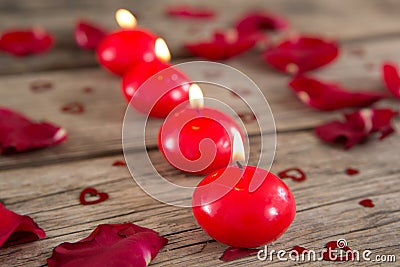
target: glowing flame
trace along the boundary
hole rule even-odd
[[[132,29],[136,27],[137,23],[137,21],[134,15],[129,11],[125,9],[120,9],[116,11],[115,17],[118,24],[121,28],[128,29]]]
[[[193,108],[199,109],[203,108],[204,104],[204,99],[202,91],[200,87],[196,84],[192,84],[189,88],[189,96],[190,106]]]
[[[232,162],[237,162],[241,163],[245,162],[245,153],[243,141],[240,133],[236,131],[234,135],[233,141],[232,158]]]
[[[161,38],[157,38],[155,42],[155,53],[158,59],[164,62],[169,62],[171,58],[170,52],[168,47],[165,41]]]

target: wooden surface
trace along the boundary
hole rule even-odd
[[[0,1],[0,30],[13,26],[41,25],[54,32],[58,41],[54,49],[47,54],[26,58],[16,58],[0,53],[0,105],[15,109],[37,120],[47,120],[63,126],[69,133],[69,141],[57,147],[0,158],[0,201],[18,213],[30,215],[47,233],[46,239],[0,250],[0,266],[44,266],[54,246],[67,241],[72,242],[87,236],[98,224],[130,221],[155,230],[169,239],[169,243],[153,261],[152,266],[280,266],[293,265],[287,262],[259,262],[255,256],[224,264],[218,259],[226,247],[212,240],[197,225],[189,209],[173,207],[160,203],[148,196],[137,186],[126,168],[112,166],[113,161],[122,159],[121,130],[126,104],[120,92],[118,79],[97,67],[93,54],[76,49],[71,36],[74,22],[79,18],[87,18],[101,23],[110,29],[114,28],[113,11],[122,6],[135,11],[141,24],[154,30],[166,39],[175,58],[174,64],[192,60],[182,48],[183,43],[206,35],[216,27],[228,27],[240,14],[259,7],[287,16],[296,30],[333,36],[341,41],[342,55],[336,62],[313,74],[324,79],[338,81],[353,89],[383,90],[379,70],[380,63],[387,58],[400,63],[400,20],[398,16],[399,1],[368,1],[354,0],[339,4],[334,0],[316,1],[246,1],[245,8],[242,1],[202,1],[201,5],[217,10],[217,19],[205,22],[170,18],[163,14],[166,7],[182,1],[68,1],[28,0],[4,1]],[[287,232],[270,246],[274,249],[290,249],[296,245],[319,250],[329,241],[345,237],[352,249],[370,249],[374,254],[394,254],[399,260],[400,205],[398,200],[400,196],[400,140],[398,132],[382,142],[376,140],[348,151],[326,145],[317,140],[312,130],[315,125],[329,119],[340,117],[340,112],[325,113],[312,110],[300,103],[287,87],[288,77],[272,70],[264,64],[256,50],[224,62],[244,72],[257,83],[271,106],[276,122],[278,137],[278,147],[272,171],[276,173],[287,168],[297,166],[303,168],[309,178],[302,183],[285,180],[295,195],[297,206],[297,216]],[[174,169],[161,157],[156,145],[156,136],[161,120],[150,121],[147,143],[150,156],[157,170],[179,183],[196,183],[199,179],[192,179]],[[84,206],[79,204],[79,192],[90,185],[110,194],[110,199],[98,205]],[[214,91],[205,89],[206,95],[228,100],[241,113],[247,112],[242,102],[223,91]],[[85,108],[85,113],[73,115],[61,112],[61,106],[73,102],[81,102]],[[260,148],[255,121],[245,122],[254,152]],[[32,92],[29,84],[39,80],[51,81],[53,89],[43,92]],[[373,199],[375,208],[364,208],[357,203],[364,198]],[[399,109],[399,101],[385,99],[379,105]],[[357,168],[362,172],[355,176],[347,176],[344,171],[349,167]],[[325,261],[304,264],[318,266],[329,266]],[[360,262],[347,265],[369,266],[377,263]],[[129,145],[134,149],[138,147],[140,140]],[[397,118],[394,125],[400,130],[400,122]],[[84,93],[87,87],[93,88],[92,93]],[[252,154],[250,160],[255,161],[256,155]]]

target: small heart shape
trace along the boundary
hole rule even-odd
[[[359,204],[365,207],[367,207],[371,208],[375,206],[372,200],[370,199],[364,199],[360,201]]]
[[[33,81],[30,85],[31,90],[34,92],[42,92],[50,90],[54,87],[53,86],[51,82],[46,80],[35,80],[37,81]]]
[[[356,175],[359,174],[359,170],[351,168],[347,168],[346,170],[346,174],[352,176],[352,175]]]
[[[278,173],[278,176],[283,179],[285,178],[289,178],[293,180],[293,181],[300,182],[305,180],[306,178],[306,174],[299,168],[293,167],[295,168],[289,168]]]
[[[338,241],[330,241],[325,245],[326,251],[324,251],[323,255],[323,259],[329,261],[349,261],[353,259],[354,255],[351,248],[346,244],[342,246],[340,242],[338,245]],[[345,251],[344,255],[336,254],[334,254],[340,251],[341,250]]]
[[[110,197],[109,196],[107,193],[103,192],[99,192],[94,188],[84,188],[80,194],[80,203],[83,205],[90,205],[97,204],[106,200]],[[87,201],[86,198],[89,194],[92,197],[97,197],[96,199]]]
[[[68,104],[67,104],[62,107],[62,111],[67,113],[74,114],[78,114],[83,113],[84,109],[84,105],[78,102],[73,102]]]

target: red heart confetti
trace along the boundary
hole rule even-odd
[[[382,140],[394,132],[395,130],[391,124],[392,119],[399,113],[389,109],[379,109],[367,108],[349,114],[345,114],[345,122],[337,121],[332,121],[318,126],[314,129],[317,137],[326,142],[334,144],[339,143],[344,144],[344,148],[348,149],[367,140],[368,136],[373,133],[378,132],[380,133],[380,140]]]
[[[268,49],[264,52],[263,56],[266,62],[278,70],[284,72],[291,74],[298,74],[317,69],[332,62],[339,55],[339,48],[336,41],[322,39],[318,37],[308,36],[297,36],[283,41],[276,46]]]
[[[347,168],[346,170],[346,174],[350,176],[356,175],[359,174],[359,170],[351,168]]]
[[[126,166],[126,165],[125,161],[120,160],[116,160],[112,165],[113,166]]]
[[[197,7],[195,7],[186,5],[184,6],[174,6],[167,8],[166,13],[168,15],[174,17],[193,19],[210,19],[214,18],[216,14],[213,10],[207,8]]]
[[[5,247],[14,245],[33,241],[41,238],[45,238],[46,236],[45,232],[35,223],[33,219],[28,216],[23,216],[16,213],[4,207],[4,206],[1,202],[0,205],[0,247]]]
[[[43,92],[50,90],[53,88],[53,84],[49,81],[45,80],[37,80],[32,82],[31,81],[30,88],[31,90],[36,93]]]
[[[337,241],[332,241],[328,242],[325,246],[327,250],[323,252],[323,259],[327,261],[348,261],[353,260],[354,256],[352,249],[345,244],[340,243],[339,240]],[[340,250],[342,250],[347,253],[342,254],[344,255],[339,254],[335,254],[340,252]]]
[[[215,32],[210,40],[203,41],[194,43],[189,43],[185,45],[185,48],[194,55],[200,57],[210,60],[225,60],[233,57],[243,53],[247,51],[253,47],[256,43],[257,39],[253,36],[247,36],[239,35],[235,29],[231,29],[231,30],[223,32],[219,31]]]
[[[226,262],[228,261],[232,261],[238,259],[254,255],[258,255],[257,254],[259,250],[257,249],[255,249],[239,248],[230,247],[226,249],[223,254],[219,259]]]
[[[78,102],[72,102],[63,106],[61,109],[63,112],[73,114],[80,114],[84,112],[84,107],[82,103]]]
[[[11,29],[4,31],[0,37],[0,50],[1,50],[16,56],[24,56],[34,54],[42,53],[48,50],[52,47],[53,43],[53,38],[50,33],[41,28],[34,28],[30,29]]]
[[[393,63],[389,62],[387,62],[382,65],[382,74],[386,87],[391,94],[395,97],[400,99],[400,73],[397,65]]]
[[[365,207],[367,207],[371,208],[375,206],[372,200],[370,199],[364,199],[360,201],[359,204]]]
[[[361,107],[368,106],[384,98],[384,94],[377,92],[370,92],[364,91],[352,92],[336,83],[322,81],[302,75],[299,75],[292,80],[289,84],[300,100],[307,105],[318,110],[329,111],[350,107]]]
[[[24,116],[13,111],[12,110],[0,107],[0,154],[8,154],[47,147],[59,144],[67,139],[67,133],[63,128],[44,122],[33,122]]]
[[[91,205],[100,203],[108,199],[109,197],[109,195],[107,193],[103,192],[99,192],[94,188],[86,188],[82,190],[82,191],[79,198],[82,205]],[[87,199],[88,196],[95,197],[97,198],[93,200],[87,200]]]
[[[300,182],[306,180],[306,176],[305,172],[300,169],[301,168],[294,167],[293,168],[289,168],[278,173],[278,176],[283,179],[288,178],[292,179],[293,181]]]
[[[161,248],[165,246],[168,242],[166,238],[159,236],[158,233],[150,229],[138,226],[132,223],[124,223],[122,224],[106,224],[100,225],[87,237],[75,243],[70,243],[66,242],[61,244],[54,248],[52,256],[47,261],[49,267],[67,266],[82,267],[92,266],[103,267],[122,267],[126,266],[145,267],[155,258]]]
[[[107,34],[107,31],[103,29],[99,26],[93,23],[83,20],[79,20],[76,24],[74,32],[74,36],[76,44],[82,49],[87,50],[95,50],[99,44],[104,38]]]

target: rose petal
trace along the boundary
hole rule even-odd
[[[100,225],[87,237],[75,243],[62,243],[54,249],[51,257],[47,261],[49,267],[58,266],[72,266],[76,267],[85,266],[95,266],[99,267],[106,266],[111,267],[115,266],[122,267],[126,266],[145,267],[154,259],[161,248],[166,245],[168,241],[166,238],[159,236],[157,232],[131,223],[126,223],[122,224],[106,224]]]
[[[396,64],[389,62],[387,62],[383,64],[382,69],[382,74],[386,87],[393,96],[400,99],[400,73],[398,68]]]
[[[363,109],[349,114],[345,114],[346,122],[334,121],[317,126],[315,130],[316,135],[323,141],[331,143],[344,143],[345,149],[349,149],[355,145],[366,141],[369,135],[375,132],[380,132],[381,134],[380,138],[381,140],[395,131],[391,123],[394,116],[399,114],[389,109]]]
[[[372,200],[370,199],[364,199],[360,201],[359,204],[365,207],[367,207],[371,208],[375,206]]]
[[[59,127],[45,122],[34,123],[20,114],[5,108],[0,108],[0,154],[6,154],[23,151],[42,148],[59,144],[67,139],[67,134],[65,129]]]
[[[381,93],[364,91],[352,92],[347,90],[347,89],[336,83],[322,81],[302,75],[299,75],[292,80],[289,85],[294,91],[299,99],[304,103],[313,108],[321,110],[328,111],[351,107],[361,107],[368,106],[383,98],[385,96]]]
[[[285,40],[280,43],[275,47],[269,48],[264,52],[263,56],[267,63],[278,70],[292,74],[299,74],[319,68],[333,61],[338,55],[339,51],[338,44],[332,40],[325,40],[317,37],[307,36],[302,36]]]
[[[189,18],[204,19],[210,19],[215,17],[215,12],[211,9],[195,7],[191,6],[172,6],[174,7],[170,7],[166,10],[166,14],[173,17]]]
[[[26,55],[42,53],[48,50],[52,47],[53,43],[53,38],[50,33],[40,28],[33,28],[31,29],[20,29],[8,30],[3,33],[0,38],[0,49],[8,53],[18,56],[26,56]]]
[[[185,45],[186,49],[196,56],[204,58],[210,60],[224,60],[238,55],[245,52],[252,48],[256,44],[257,38],[253,36],[245,36],[239,35],[236,30],[233,30],[225,32],[215,32],[212,40],[195,43],[190,43]]]
[[[285,18],[278,15],[267,12],[262,12],[254,11],[256,12],[251,12],[244,15],[235,23],[237,31],[241,34],[245,35],[248,34],[252,34],[260,32],[267,30],[277,31],[278,30],[286,30],[289,26],[289,22]]]
[[[259,250],[258,249],[254,249],[238,248],[230,247],[226,249],[223,254],[219,259],[226,262],[228,261],[232,261],[238,259],[254,255],[258,255],[257,254]]]
[[[87,21],[82,20],[77,22],[75,27],[74,34],[75,41],[78,46],[83,49],[88,50],[95,50],[98,45],[104,38],[107,34],[107,31],[97,25]]]
[[[42,238],[46,237],[44,230],[39,227],[29,216],[22,216],[7,209],[0,202],[0,247],[2,247],[29,242]]]
[[[99,192],[94,188],[86,188],[82,190],[80,194],[80,203],[83,205],[91,205],[100,203],[107,200],[109,197],[109,195],[107,193],[103,192]],[[87,195],[89,195],[92,197],[96,197],[96,199],[92,200],[88,200],[86,199]]]

